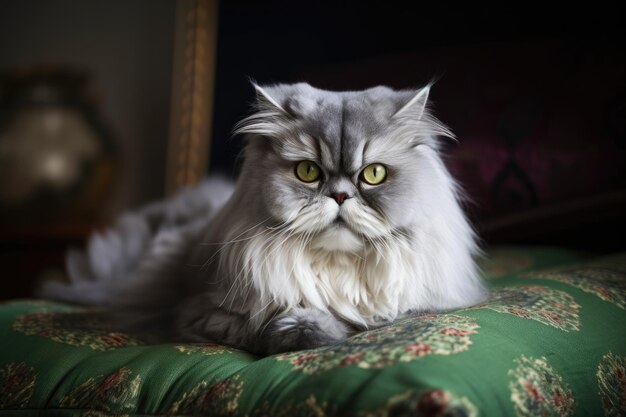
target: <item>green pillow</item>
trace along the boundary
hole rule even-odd
[[[469,309],[412,317],[382,328],[362,333],[337,345],[261,358],[227,347],[211,344],[181,344],[145,345],[130,336],[112,331],[106,322],[95,321],[76,307],[41,301],[15,301],[0,305],[0,415],[81,416],[129,415],[134,416],[176,415],[237,416],[375,416],[615,416],[626,415],[626,254],[590,260],[588,255],[554,249],[505,248],[494,250],[483,265],[492,292],[489,301]]]

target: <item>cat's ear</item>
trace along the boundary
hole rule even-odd
[[[233,135],[244,135],[249,134],[270,137],[279,137],[283,135],[282,128],[283,122],[287,119],[288,114],[280,103],[284,101],[285,96],[282,92],[281,85],[262,87],[251,80],[250,81],[256,92],[256,99],[253,105],[254,113],[240,121],[234,126]]]
[[[426,107],[429,95],[430,89],[430,85],[427,86],[419,90],[410,97],[408,101],[404,103],[400,109],[394,114],[393,118],[408,118],[412,119],[416,121],[421,120],[424,114]]]
[[[279,102],[279,98],[274,93],[272,87],[262,87],[255,83],[256,82],[250,81],[255,89],[256,93],[256,104],[259,109],[270,109],[279,111],[283,113],[287,114],[287,112]]]
[[[410,126],[411,137],[407,140],[410,144],[417,145],[428,142],[435,147],[437,146],[437,137],[447,137],[455,140],[454,133],[428,111],[428,101],[431,84],[417,91],[401,91],[397,92],[397,102],[399,109],[392,117],[401,126]]]

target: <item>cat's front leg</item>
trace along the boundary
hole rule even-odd
[[[267,354],[272,354],[289,351],[308,349],[329,345],[346,339],[353,331],[350,327],[329,313],[314,309],[302,308],[294,308],[275,318],[266,326],[259,336],[259,343],[264,347]]]
[[[255,349],[257,343],[256,330],[250,324],[249,315],[215,305],[210,294],[202,294],[185,301],[179,310],[175,324],[176,333],[181,341],[192,342],[209,342],[223,344],[260,354],[259,349]]]

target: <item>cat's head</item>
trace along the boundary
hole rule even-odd
[[[257,93],[256,112],[238,125],[236,132],[249,136],[242,175],[249,192],[257,194],[265,213],[295,233],[306,234],[312,238],[312,244],[330,250],[356,250],[369,241],[380,241],[389,236],[405,233],[429,221],[429,212],[447,207],[432,207],[442,202],[438,194],[450,195],[454,186],[441,163],[437,150],[439,136],[452,136],[449,130],[434,118],[427,109],[429,87],[415,90],[393,90],[382,86],[356,92],[334,92],[321,90],[304,83],[289,85],[255,86]]]

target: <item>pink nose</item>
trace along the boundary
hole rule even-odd
[[[332,198],[340,205],[343,204],[343,203],[347,197],[347,194],[345,193],[334,193],[336,194],[332,194]]]

